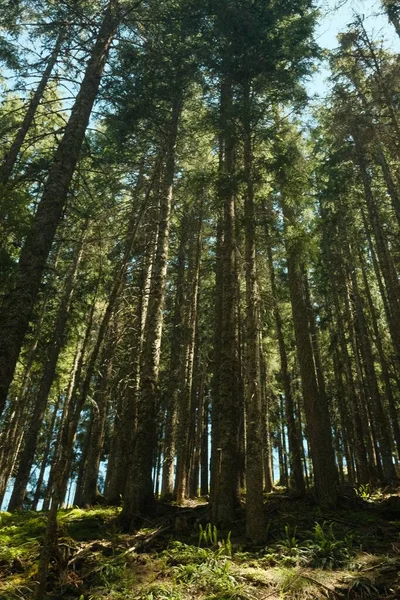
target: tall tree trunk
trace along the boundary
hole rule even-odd
[[[132,338],[131,356],[132,360],[131,383],[124,392],[117,407],[112,438],[112,445],[108,462],[106,484],[106,495],[107,503],[113,505],[119,505],[123,496],[126,482],[127,465],[131,464],[133,459],[132,455],[137,425],[138,400],[140,385],[140,359],[143,343],[144,328],[146,319],[149,293],[154,253],[154,246],[155,236],[151,235],[150,239],[145,240],[145,249],[140,276],[140,289],[138,297],[135,302],[136,323]]]
[[[366,294],[374,335],[375,344],[378,351],[382,374],[382,378],[384,383],[386,396],[388,403],[394,439],[397,449],[397,454],[400,459],[400,425],[399,421],[398,410],[396,406],[390,374],[389,365],[383,348],[381,332],[380,331],[375,307],[373,302],[368,279],[362,254],[359,251],[359,259],[363,279],[364,289]]]
[[[112,368],[113,350],[115,346],[115,335],[111,334],[104,349],[99,372],[99,382],[96,393],[92,401],[91,433],[88,454],[85,463],[84,477],[82,486],[81,505],[85,507],[91,506],[97,502],[100,496],[97,484],[99,468],[104,441],[110,383]]]
[[[366,406],[365,389],[363,383],[362,371],[359,357],[357,341],[354,324],[354,318],[352,308],[349,297],[347,283],[343,268],[340,273],[342,290],[347,327],[342,330],[343,334],[347,330],[351,348],[355,371],[354,384],[355,393],[354,398],[354,417],[356,425],[357,442],[356,447],[360,451],[359,455],[362,478],[364,475],[364,468],[367,467],[368,477],[368,481],[373,482],[377,480],[377,466],[371,441],[369,424],[366,413]],[[366,458],[363,455],[365,448]],[[341,257],[343,266],[343,257]]]
[[[375,239],[379,265],[381,269],[387,293],[389,327],[392,335],[398,363],[400,365],[400,286],[397,274],[384,237],[380,221],[380,217],[372,190],[370,177],[364,151],[359,138],[359,134],[355,133],[354,137],[356,144],[357,159],[364,189],[366,203],[370,221]],[[368,224],[367,226],[367,235],[368,233]]]
[[[124,497],[124,503],[121,519],[123,526],[129,529],[133,526],[135,518],[152,512],[154,502],[152,477],[153,459],[157,442],[156,431],[156,406],[162,330],[163,322],[163,313],[169,244],[170,219],[175,169],[175,156],[178,127],[182,106],[182,99],[180,95],[173,100],[167,143],[165,169],[160,201],[160,217],[158,230],[156,254],[153,267],[144,343],[141,361],[141,391],[138,409],[138,424],[132,464],[128,476]]]
[[[53,454],[53,459],[47,483],[43,504],[43,510],[48,510],[51,502],[57,465],[60,452],[61,442],[61,437],[64,425],[75,390],[79,384],[81,379],[85,354],[89,341],[90,335],[92,332],[93,318],[95,306],[95,301],[93,301],[89,313],[89,317],[83,341],[80,340],[78,343],[65,397],[58,433]]]
[[[36,324],[34,328],[33,339],[28,351],[19,389],[15,397],[10,400],[4,417],[0,443],[0,506],[3,498],[10,476],[14,469],[22,442],[25,431],[24,423],[30,409],[30,397],[29,388],[31,384],[32,376],[32,369],[35,360],[37,348],[40,341],[43,324],[46,318],[49,300],[51,296],[52,282],[52,278],[45,290]],[[52,272],[55,273],[57,268],[60,249],[58,245],[51,262]]]
[[[172,323],[173,331],[171,342],[171,349],[170,374],[168,386],[167,409],[163,457],[162,495],[168,497],[172,497],[174,492],[174,466],[176,439],[177,417],[177,405],[179,393],[179,373],[182,369],[181,364],[183,360],[182,351],[184,297],[185,295],[185,271],[186,249],[188,234],[188,219],[183,217],[180,227],[180,235],[179,246],[177,256],[176,279],[176,286],[174,312]]]
[[[273,261],[270,236],[266,222],[265,227],[267,246],[267,253],[272,300],[279,349],[281,373],[283,388],[285,399],[285,413],[288,430],[289,454],[291,477],[291,482],[297,494],[304,495],[305,487],[301,457],[300,441],[295,416],[295,410],[290,378],[285,340],[284,341],[283,327],[278,298],[278,292]]]
[[[223,221],[220,213],[218,217],[216,230],[215,289],[214,335],[213,338],[213,375],[211,385],[211,450],[210,473],[210,501],[212,506],[215,506],[217,496],[219,475],[220,457],[220,421],[222,417],[222,411],[220,395],[221,353],[222,322],[223,308],[223,263],[222,259],[223,237]],[[221,140],[220,143],[220,169],[221,167],[223,150]]]
[[[221,127],[224,144],[224,155],[220,171],[219,196],[223,209],[222,284],[222,315],[220,347],[219,375],[218,403],[216,407],[220,412],[217,416],[218,424],[218,444],[216,458],[213,501],[212,509],[214,522],[227,527],[235,518],[235,510],[239,506],[238,473],[238,420],[239,390],[237,322],[237,280],[235,258],[235,195],[236,191],[234,165],[235,138],[231,116],[233,95],[231,83],[224,81],[221,85],[221,98],[220,109]]]
[[[200,356],[197,361],[197,383],[193,395],[197,400],[192,402],[197,409],[197,413],[195,413],[196,425],[192,465],[191,469],[190,488],[190,497],[194,498],[198,496],[200,491],[200,495],[203,495],[202,488],[202,482],[200,478],[200,474],[202,466],[202,441],[204,434],[204,427],[206,399],[205,395],[207,371],[207,359]],[[199,348],[199,343],[197,340],[196,347]],[[207,488],[207,485],[203,487]]]
[[[343,452],[346,462],[348,479],[350,484],[355,484],[355,476],[353,466],[353,456],[351,450],[350,441],[352,437],[349,432],[354,426],[353,421],[350,419],[348,407],[348,397],[346,393],[343,378],[343,374],[342,359],[339,355],[337,343],[335,343],[333,354],[333,364],[337,399],[337,407],[339,419],[339,423],[342,435],[343,445]]]
[[[178,409],[177,440],[176,498],[178,503],[183,500],[187,483],[186,477],[188,469],[188,450],[190,422],[191,406],[195,349],[200,267],[202,242],[201,238],[202,222],[202,200],[197,217],[197,228],[193,252],[188,269],[189,274],[188,289],[188,295],[184,320],[183,342],[186,349],[186,355],[182,361],[183,370]]]
[[[37,441],[47,405],[49,395],[53,382],[59,356],[64,344],[66,326],[69,315],[79,269],[83,254],[83,249],[87,223],[75,254],[74,262],[66,283],[65,291],[61,300],[54,329],[54,333],[49,345],[49,351],[37,396],[35,400],[35,407],[26,433],[23,451],[21,455],[18,469],[15,479],[13,491],[8,508],[9,511],[14,511],[22,508],[30,473],[34,458]]]
[[[262,417],[263,439],[263,451],[264,491],[271,492],[274,486],[272,464],[271,436],[270,427],[270,406],[269,391],[267,385],[267,364],[265,355],[262,346],[262,336],[260,331],[260,376],[261,384],[262,406]]]
[[[384,309],[390,335],[395,352],[395,361],[400,369],[400,349],[400,323],[397,322],[393,315],[389,302],[387,291],[384,284],[380,265],[375,248],[370,229],[366,214],[363,208],[361,208],[361,213],[366,237],[378,286]]]
[[[32,511],[36,511],[39,502],[42,494],[42,490],[45,472],[47,467],[51,449],[51,444],[53,440],[56,421],[58,412],[61,402],[62,397],[61,394],[58,394],[56,403],[54,405],[52,417],[50,426],[49,431],[47,437],[45,449],[43,455],[41,466],[38,478],[36,485],[36,488],[32,504]]]
[[[53,50],[48,59],[46,67],[43,73],[39,84],[29,102],[28,108],[25,115],[22,123],[17,133],[11,146],[5,155],[0,170],[0,184],[6,184],[11,176],[19,154],[27,134],[35,116],[38,107],[42,99],[50,78],[52,72],[59,56],[60,50],[65,38],[65,32],[61,31],[58,36]]]
[[[299,247],[295,240],[290,240],[286,237],[287,263],[290,295],[296,342],[297,353],[301,376],[308,435],[314,474],[315,489],[318,501],[322,505],[333,506],[337,503],[336,476],[336,470],[329,413],[326,399],[320,394],[315,368],[313,351],[310,334],[308,312],[303,286],[303,267],[299,253]],[[293,212],[282,192],[281,198],[283,213],[287,224],[295,225]]]
[[[265,538],[265,523],[263,489],[262,403],[260,369],[260,322],[259,297],[256,270],[256,226],[253,175],[253,153],[251,133],[251,91],[250,82],[245,82],[244,87],[244,108],[243,123],[244,145],[244,170],[246,185],[244,208],[245,246],[246,307],[246,360],[245,364],[246,382],[246,451],[246,533],[257,544]]]
[[[57,149],[35,216],[33,224],[21,252],[15,286],[7,295],[2,306],[0,320],[0,415],[3,411],[25,334],[27,330],[48,256],[65,206],[71,181],[74,173],[94,102],[97,95],[101,78],[110,46],[118,24],[110,1],[107,8],[77,96],[61,141]]]
[[[25,431],[23,426],[24,420],[25,398],[21,398],[21,401],[10,414],[5,424],[1,440],[2,446],[1,450],[2,458],[0,473],[0,507],[1,509],[8,486],[9,480],[14,469],[20,450],[22,444]],[[29,390],[26,390],[26,394],[29,395]]]
[[[377,145],[378,147],[376,151],[375,156],[377,162],[381,167],[384,178],[389,196],[391,200],[392,207],[396,216],[398,222],[400,225],[400,198],[397,190],[396,185],[393,179],[390,167],[382,148],[380,143],[378,140]]]
[[[350,277],[352,284],[352,289],[356,313],[357,331],[360,342],[360,347],[368,388],[371,409],[375,426],[377,430],[380,454],[382,459],[383,475],[385,482],[389,482],[391,478],[395,477],[395,472],[392,457],[390,427],[386,417],[378,384],[369,334],[364,313],[364,307],[359,293],[358,284],[354,269],[350,269]]]

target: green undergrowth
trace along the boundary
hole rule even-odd
[[[176,530],[177,519],[169,509],[138,531],[128,534],[121,531],[118,521],[119,508],[102,507],[86,510],[75,508],[59,512],[59,547],[51,562],[48,585],[48,600],[266,600],[313,600],[325,598],[336,600],[395,600],[400,598],[400,521],[397,516],[380,510],[378,500],[362,489],[368,498],[359,497],[336,511],[322,511],[310,500],[296,500],[280,494],[269,496],[266,505],[267,523],[264,544],[255,548],[245,536],[244,515],[239,514],[233,530],[221,530],[210,524],[206,506],[177,512],[180,524],[186,519],[185,534]],[[41,545],[46,525],[46,515],[42,513],[23,512],[16,514],[0,513],[0,600],[28,600],[32,597],[36,578]]]
[[[107,536],[110,528],[110,524],[117,516],[120,510],[113,507],[101,507],[103,508],[83,509],[75,508],[68,510],[62,511],[59,515],[58,519],[60,528],[77,541],[88,541],[100,539]]]
[[[9,560],[18,559],[22,560],[28,557],[38,549],[46,526],[46,519],[44,515],[37,513],[25,512],[14,515],[3,511],[0,515],[0,565]]]

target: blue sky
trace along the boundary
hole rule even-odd
[[[315,36],[317,43],[323,48],[332,50],[337,47],[337,35],[346,30],[348,24],[353,23],[356,13],[365,17],[364,26],[373,39],[383,39],[385,47],[394,51],[400,52],[400,41],[394,29],[383,12],[380,0],[319,0],[318,4],[321,13]],[[321,65],[319,70],[308,84],[307,88],[310,94],[326,95],[327,87],[326,79],[330,73],[326,65]]]
[[[318,0],[321,13],[319,24],[316,31],[316,40],[322,48],[333,49],[338,46],[336,36],[341,32],[345,30],[347,25],[353,21],[356,13],[365,16],[364,26],[374,40],[383,38],[385,47],[400,53],[400,40],[384,14],[379,0]],[[326,79],[329,74],[326,64],[319,69],[307,86],[309,93],[324,96],[327,91],[327,84]],[[3,506],[7,505],[9,498],[9,491]]]

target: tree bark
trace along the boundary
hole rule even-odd
[[[39,502],[42,494],[42,490],[45,472],[48,462],[51,450],[51,444],[53,440],[57,416],[58,412],[61,402],[61,394],[58,394],[57,400],[54,406],[53,411],[51,422],[47,438],[44,452],[35,492],[32,504],[32,511],[36,511]]]
[[[218,381],[218,402],[216,407],[219,412],[216,416],[218,423],[218,437],[214,467],[216,471],[213,483],[215,487],[213,497],[212,513],[214,522],[223,526],[229,526],[235,519],[235,510],[239,506],[238,473],[238,422],[239,388],[237,322],[237,282],[235,258],[235,197],[236,189],[234,167],[234,153],[235,143],[232,119],[232,85],[225,80],[221,85],[221,93],[220,112],[222,136],[224,143],[223,161],[220,166],[219,197],[223,208],[223,237],[221,269],[222,273],[222,307],[221,339],[217,342],[220,346],[220,353]]]
[[[170,219],[175,169],[175,156],[178,127],[182,106],[182,99],[179,94],[173,101],[168,136],[164,177],[160,201],[160,217],[158,230],[156,255],[154,260],[143,349],[141,360],[141,390],[138,408],[138,424],[132,465],[131,465],[124,496],[124,504],[120,519],[124,528],[131,529],[137,517],[151,513],[154,505],[152,474],[154,453],[157,444],[156,427],[156,404],[158,393],[157,389],[159,369],[165,292],[169,246]]]
[[[265,523],[263,489],[263,450],[262,427],[262,405],[260,367],[260,323],[259,296],[256,271],[256,228],[253,174],[253,152],[251,134],[251,93],[250,82],[245,82],[244,87],[243,125],[244,145],[244,173],[246,185],[244,208],[245,246],[246,307],[246,360],[245,364],[246,382],[246,465],[246,533],[256,543],[260,543],[265,537]]]
[[[80,503],[83,507],[89,507],[96,504],[100,496],[97,484],[99,468],[104,442],[105,430],[110,387],[110,380],[112,372],[112,366],[113,352],[115,345],[114,336],[111,334],[104,349],[99,372],[99,381],[96,393],[92,402],[92,415],[90,443],[85,464],[84,476],[82,486],[82,492]]]
[[[9,511],[21,510],[22,508],[31,469],[34,459],[36,446],[48,399],[56,371],[59,356],[65,341],[65,330],[75,289],[76,282],[83,253],[84,242],[87,224],[86,224],[77,249],[71,271],[67,280],[64,294],[61,300],[54,329],[54,333],[49,345],[49,351],[37,396],[34,409],[25,438],[24,447],[20,459],[18,470],[15,479],[13,491],[8,507]]]
[[[289,240],[286,235],[287,266],[288,271],[290,295],[296,342],[297,353],[301,376],[308,435],[314,474],[315,491],[320,505],[333,506],[337,503],[337,492],[336,487],[337,479],[332,437],[328,407],[319,390],[315,367],[313,351],[310,334],[308,313],[303,286],[303,267],[299,253],[299,248],[295,240]],[[281,191],[281,198],[283,213],[287,224],[294,225],[294,215]]]
[[[295,416],[295,409],[288,366],[287,354],[283,331],[283,326],[278,299],[278,292],[273,261],[270,236],[266,222],[265,227],[267,246],[267,253],[272,300],[280,358],[281,375],[285,400],[285,413],[288,430],[289,454],[291,477],[291,482],[297,494],[304,495],[305,487],[301,457],[300,441]]]
[[[177,413],[177,404],[180,390],[179,385],[180,382],[179,373],[182,368],[181,364],[183,360],[182,350],[183,340],[183,319],[185,288],[185,271],[186,249],[188,234],[188,221],[184,216],[181,223],[179,246],[177,256],[175,302],[173,319],[172,323],[173,331],[171,342],[170,376],[168,388],[167,409],[163,456],[162,495],[171,498],[174,493],[174,465],[176,445]]]
[[[7,295],[3,302],[0,319],[0,415],[3,411],[7,400],[8,390],[12,380],[20,351],[38,293],[43,272],[66,202],[71,181],[74,173],[94,102],[96,98],[109,49],[118,24],[111,2],[105,11],[103,20],[96,41],[86,68],[85,74],[62,139],[57,149],[35,216],[33,224],[21,252],[15,286]]]
[[[19,154],[27,134],[35,116],[38,107],[41,101],[53,70],[59,56],[60,50],[65,38],[65,34],[62,30],[57,39],[53,50],[50,55],[45,69],[38,86],[30,100],[28,107],[21,126],[18,131],[10,148],[5,154],[0,170],[0,184],[6,185],[11,176]]]
[[[182,363],[180,394],[178,405],[177,444],[176,494],[176,499],[178,503],[183,501],[186,491],[187,481],[189,436],[191,408],[196,333],[200,268],[202,242],[201,238],[202,222],[202,200],[197,217],[197,228],[193,252],[188,269],[189,274],[188,281],[188,294],[184,318],[183,339],[183,345],[186,350]]]

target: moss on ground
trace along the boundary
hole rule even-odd
[[[296,500],[281,494],[269,495],[266,504],[268,523],[265,546],[254,548],[245,537],[243,515],[239,515],[229,544],[228,532],[209,529],[209,537],[203,535],[199,546],[199,530],[204,531],[208,520],[207,505],[191,505],[184,508],[161,506],[158,518],[133,534],[122,533],[118,523],[119,509],[112,507],[61,510],[59,514],[59,548],[52,560],[48,584],[48,599],[70,600],[314,600],[323,598],[357,600],[398,600],[400,596],[400,516],[384,510],[383,496],[349,499],[336,512],[323,512],[310,499]],[[16,514],[0,513],[0,600],[27,600],[32,597],[46,521],[45,513],[20,512]]]

